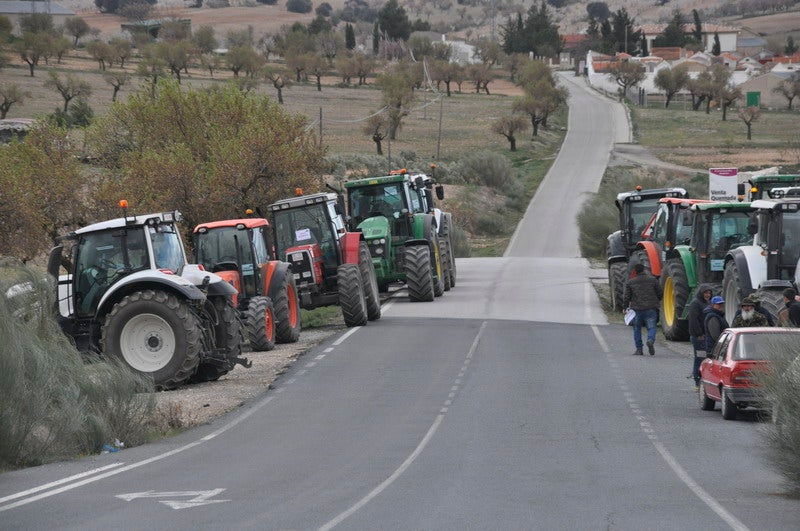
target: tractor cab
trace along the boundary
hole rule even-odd
[[[626,246],[634,246],[643,236],[643,232],[647,227],[659,205],[659,201],[663,198],[685,198],[687,194],[686,189],[680,188],[643,189],[638,185],[635,191],[618,193],[615,203],[619,213],[619,225],[621,232],[622,241]]]
[[[414,212],[422,212],[424,207],[420,194],[410,189],[405,173],[356,181],[347,182],[350,222],[353,227],[359,227],[366,219],[382,217],[391,225],[391,231],[393,235],[407,238],[412,234],[411,221]]]
[[[696,254],[696,265],[695,269],[698,283],[722,284],[725,262],[725,257],[729,250],[737,247],[751,245],[753,241],[753,236],[748,229],[751,223],[751,215],[753,210],[750,203],[697,203],[691,207],[694,222],[689,250]]]
[[[747,183],[743,183],[739,185],[738,194],[747,201],[753,201],[761,199],[778,199],[785,196],[793,196],[800,195],[800,175],[795,175],[788,174],[784,175],[761,175],[752,177]]]
[[[265,264],[274,259],[273,254],[272,232],[266,218],[245,218],[219,221],[198,225],[194,230],[194,244],[197,261],[208,270],[218,274],[238,290],[238,297],[249,298],[263,294],[262,268]]]
[[[287,259],[291,264],[298,287],[302,284],[320,284],[327,282],[331,284],[328,288],[334,288],[337,267],[345,262],[341,252],[340,239],[345,232],[345,224],[337,195],[333,193],[318,193],[281,200],[269,206],[273,219],[276,255]]]
[[[798,262],[800,258],[800,198],[777,200],[761,200],[755,201],[751,204],[756,211],[757,224],[751,223],[751,231],[754,235],[753,244],[762,248],[766,257],[767,279],[772,280],[791,281],[795,280]]]

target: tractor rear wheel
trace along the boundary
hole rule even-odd
[[[359,245],[359,267],[365,299],[368,320],[378,320],[381,316],[381,308],[379,296],[379,291],[373,262],[367,243],[362,241]]]
[[[442,254],[443,276],[443,281],[444,291],[449,291],[451,288],[452,264],[451,259],[451,254],[447,240],[440,238],[439,243],[440,250]]]
[[[725,301],[725,313],[731,320],[740,306],[741,301],[748,293],[742,293],[740,282],[740,274],[735,262],[732,259],[725,267],[723,281],[722,295]]]
[[[783,295],[781,290],[774,289],[770,290],[764,290],[762,289],[757,291],[756,295],[760,303],[762,309],[769,312],[772,316],[776,325],[778,324],[780,312],[786,308],[783,302]]]
[[[450,287],[455,287],[456,283],[456,277],[457,273],[456,268],[456,263],[453,249],[451,233],[453,229],[452,222],[452,215],[449,213],[444,213],[441,218],[441,228],[439,232],[441,238],[445,240],[447,244],[446,248],[448,252],[450,276],[449,275]]]
[[[106,318],[101,331],[101,346],[106,356],[120,359],[135,371],[151,377],[158,389],[173,389],[186,382],[195,372],[200,361],[201,341],[201,326],[197,317],[191,312],[187,303],[171,294],[156,290],[144,290],[131,293],[115,304]]]
[[[627,279],[628,267],[626,262],[615,262],[608,265],[608,274],[612,311],[621,311],[623,302],[624,286]]]
[[[689,339],[688,322],[681,318],[685,306],[689,296],[689,287],[686,272],[682,260],[678,258],[672,258],[667,261],[661,277],[662,290],[663,292],[661,322],[666,339],[674,341],[684,341]]]
[[[196,372],[191,378],[191,382],[215,381],[235,367],[234,360],[241,355],[242,331],[236,310],[233,306],[232,301],[229,297],[214,297],[212,302],[218,318],[218,322],[214,327],[214,332],[216,348],[222,350],[225,359],[224,363],[215,362],[207,363],[200,363]]]
[[[362,326],[366,324],[368,319],[367,314],[367,308],[361,275],[357,264],[343,264],[338,267],[337,274],[337,278],[339,301],[346,326],[350,327],[355,326]]]
[[[245,313],[245,328],[252,351],[269,351],[274,349],[276,336],[274,308],[270,298],[262,296],[250,298],[247,310]]]
[[[406,248],[405,253],[405,260],[404,267],[408,292],[410,301],[415,302],[423,301],[428,302],[434,300],[434,280],[431,267],[430,251],[427,245],[417,245]]]
[[[295,280],[290,270],[286,269],[279,281],[280,283],[273,299],[272,299],[276,324],[276,343],[293,343],[298,341],[301,328],[301,317],[299,301]]]
[[[442,250],[439,244],[439,239],[435,227],[432,226],[428,236],[428,241],[430,248],[432,264],[432,271],[434,287],[434,297],[441,297],[444,293],[444,257],[442,254]]]

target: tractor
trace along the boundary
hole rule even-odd
[[[101,352],[105,357],[119,359],[135,371],[151,378],[158,389],[172,389],[190,380],[201,381],[215,380],[232,369],[237,363],[249,367],[247,360],[241,358],[241,326],[231,300],[237,291],[221,278],[198,265],[187,263],[184,247],[176,223],[182,219],[178,211],[135,216],[127,214],[127,202],[122,200],[123,217],[90,225],[58,238],[48,260],[48,273],[57,281],[58,299],[58,320],[64,332],[73,339],[80,351]],[[60,274],[62,266],[67,273]]]
[[[754,200],[750,205],[754,210],[747,227],[749,235],[753,236],[753,244],[740,246],[730,250],[724,258],[723,293],[726,303],[726,314],[733,315],[744,297],[756,291],[763,307],[776,316],[783,309],[782,290],[788,287],[797,287],[798,260],[800,259],[800,198]]]
[[[344,219],[343,199],[341,194],[323,192],[307,195],[298,190],[295,197],[284,199],[269,205],[274,233],[276,256],[284,257],[290,265],[296,284],[301,308],[312,309],[323,306],[340,305],[346,326],[359,326],[380,318],[381,312],[377,281],[369,248],[361,233],[347,231]]]
[[[662,287],[665,279],[662,274],[668,254],[678,246],[690,244],[694,213],[691,207],[697,204],[712,203],[707,200],[664,197],[658,201],[658,208],[642,233],[644,239],[637,243],[636,250],[630,260],[630,268],[628,275],[632,275],[632,266],[637,263],[644,264],[645,270],[661,280]],[[667,339],[676,340],[683,340],[688,339],[685,328],[681,326],[673,319],[670,325],[666,325],[662,311],[661,322]]]
[[[697,202],[688,211],[684,210],[678,223],[683,226],[691,226],[691,241],[680,243],[666,250],[660,278],[663,291],[661,314],[661,324],[666,338],[674,340],[684,340],[688,338],[688,302],[694,299],[698,286],[702,284],[711,285],[714,293],[721,293],[722,287],[725,255],[733,248],[751,243],[752,239],[747,230],[752,209],[749,203]]]
[[[379,291],[387,292],[391,283],[405,282],[411,302],[430,301],[444,293],[444,273],[437,222],[433,213],[425,212],[418,191],[425,186],[422,178],[417,186],[407,173],[399,173],[394,175],[367,178],[346,182],[351,227],[362,232],[369,246],[377,276]]]
[[[448,291],[455,286],[457,273],[452,241],[452,233],[454,226],[451,213],[443,211],[436,207],[435,199],[444,200],[444,187],[436,182],[435,178],[419,172],[410,174],[412,193],[416,192],[419,197],[420,213],[433,213],[437,224],[440,251],[442,255],[444,282],[444,290]],[[390,174],[404,174],[406,169],[390,172]],[[434,172],[436,165],[431,163],[431,167]],[[412,205],[417,204],[412,200]]]
[[[608,236],[608,240],[606,249],[611,300],[613,310],[621,310],[624,284],[629,275],[629,263],[631,256],[636,250],[636,245],[642,238],[641,234],[658,205],[658,200],[664,197],[684,198],[688,195],[683,188],[643,189],[638,185],[635,190],[618,194],[615,203],[619,213],[619,229]]]
[[[298,341],[301,328],[300,304],[295,280],[288,263],[275,259],[272,230],[267,219],[251,217],[242,219],[232,219],[200,224],[193,231],[196,260],[207,269],[217,274],[236,288],[239,294],[234,297],[234,304],[243,316],[245,329],[251,348],[257,351],[268,351],[273,349],[276,343],[292,343]]]
[[[745,183],[739,184],[738,195],[746,201],[754,201],[759,199],[780,198],[786,195],[788,189],[794,189],[794,192],[789,192],[789,195],[797,195],[797,189],[800,188],[800,175],[783,174],[785,175],[775,174],[777,175],[760,175],[752,177]]]

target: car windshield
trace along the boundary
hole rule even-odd
[[[761,360],[769,358],[773,353],[777,353],[796,348],[800,339],[800,335],[792,333],[749,333],[740,335],[734,354],[734,359],[739,360]]]

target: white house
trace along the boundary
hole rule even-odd
[[[715,24],[701,23],[702,35],[702,42],[705,51],[710,53],[713,50],[715,34],[719,36],[721,52],[733,52],[737,50],[737,42],[739,30],[735,28]],[[642,32],[647,43],[648,50],[653,48],[655,39],[662,35],[667,25],[665,24],[643,24],[638,29]],[[684,24],[684,32],[688,34],[693,33],[694,28],[694,24]]]

